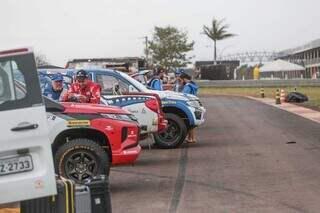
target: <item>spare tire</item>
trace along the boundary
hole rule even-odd
[[[286,97],[286,102],[302,103],[308,101],[308,97],[305,95],[301,93],[297,92],[290,92]]]

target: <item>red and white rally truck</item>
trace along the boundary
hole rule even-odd
[[[50,130],[49,134],[54,157],[56,172],[68,178],[80,183],[99,174],[109,175],[111,165],[128,164],[133,164],[139,156],[141,149],[138,143],[140,130],[139,125],[135,117],[127,111],[117,107],[107,107],[102,105],[73,103],[62,103],[60,104],[49,99],[45,98],[47,113],[48,124]]]

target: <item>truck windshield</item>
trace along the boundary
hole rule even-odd
[[[138,81],[134,79],[125,73],[121,72],[119,72],[121,76],[128,80],[130,83],[140,90],[140,92],[145,92],[147,93],[151,91],[144,85]]]

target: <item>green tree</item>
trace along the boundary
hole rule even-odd
[[[236,36],[236,34],[229,33],[227,30],[228,30],[229,26],[228,24],[224,24],[225,19],[220,20],[213,18],[211,25],[212,26],[208,26],[204,25],[203,28],[203,34],[204,34],[213,41],[214,45],[214,62],[216,62],[217,54],[217,49],[216,45],[217,41],[223,40],[228,38]]]
[[[193,50],[194,41],[189,42],[187,32],[181,31],[176,28],[171,26],[163,27],[157,27],[157,25],[154,29],[153,36],[152,40],[148,42],[149,44],[149,48],[151,57],[154,64],[163,66],[164,68],[169,69],[180,67],[183,67],[190,63],[190,59],[193,57],[188,57],[187,54],[189,51]]]

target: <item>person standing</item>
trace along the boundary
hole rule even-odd
[[[199,88],[197,84],[191,80],[191,76],[185,73],[182,73],[180,76],[181,80],[182,79],[184,86],[183,85],[182,93],[187,94],[197,95],[198,89]],[[187,139],[186,139],[188,143],[196,143],[194,132],[194,129],[191,129],[188,133]]]
[[[174,93],[175,92],[182,92],[183,88],[183,82],[180,76],[182,75],[180,74],[184,73],[184,70],[183,69],[177,69],[175,72],[175,80],[173,88]]]
[[[182,78],[183,86],[182,93],[195,95],[196,96],[198,92],[199,87],[195,82],[191,80],[191,76],[185,73],[182,73],[180,76],[181,80]]]
[[[156,73],[153,78],[151,78],[150,82],[149,80],[148,86],[153,90],[157,90],[162,91],[162,89],[163,91],[162,82],[164,75],[165,72],[164,69],[160,68],[155,71]]]

